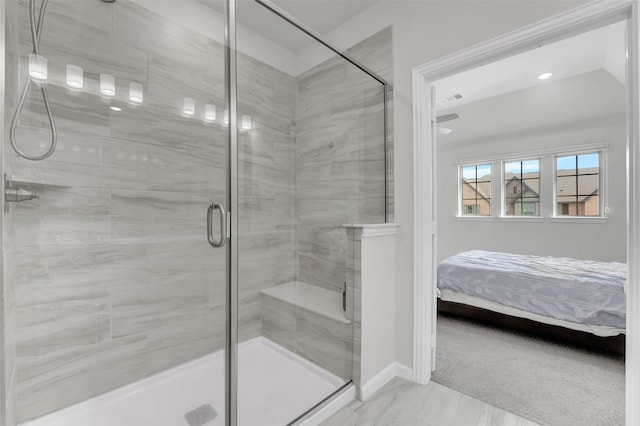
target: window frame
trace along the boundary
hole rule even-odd
[[[511,158],[501,159],[500,162],[500,178],[501,182],[500,191],[500,197],[501,201],[500,208],[500,219],[517,220],[524,220],[541,219],[545,218],[542,214],[544,201],[542,196],[543,190],[543,157],[540,155],[524,155]],[[538,203],[538,215],[507,215],[505,209],[507,195],[506,192],[506,178],[505,167],[506,163],[521,162],[531,161],[534,160],[538,161],[538,178],[539,182]]]
[[[492,161],[477,161],[466,163],[458,164],[457,195],[457,217],[463,219],[469,219],[480,220],[493,218],[493,197],[492,197],[494,178],[494,165]],[[477,172],[477,167],[489,166],[490,170],[489,191],[489,196],[488,200],[489,204],[489,212],[487,215],[475,214],[465,214],[464,209],[463,184],[464,177],[463,172],[464,169],[470,167],[476,167],[476,184],[478,179]],[[481,199],[476,197],[476,200]]]
[[[608,201],[607,203],[608,189],[606,186],[607,178],[606,180],[607,150],[605,146],[599,148],[595,148],[580,150],[573,150],[554,153],[552,157],[553,167],[553,192],[552,196],[553,208],[551,219],[553,221],[582,221],[586,222],[591,221],[598,222],[606,220],[608,209]],[[598,174],[598,194],[599,198],[598,207],[598,215],[569,215],[559,214],[558,208],[557,191],[558,170],[557,159],[560,157],[565,157],[585,155],[596,153],[599,155]],[[576,174],[576,178],[581,175]]]

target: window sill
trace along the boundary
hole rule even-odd
[[[536,223],[541,223],[545,221],[545,217],[537,216],[502,216],[498,218],[502,222],[515,222]]]
[[[456,216],[456,219],[460,221],[492,221],[496,218],[493,216]]]
[[[554,216],[550,218],[551,222],[564,223],[604,223],[607,221],[607,217],[584,217],[574,216],[568,217]]]

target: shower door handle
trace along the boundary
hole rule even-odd
[[[227,214],[223,204],[219,202],[214,202],[208,207],[207,216],[207,235],[209,243],[212,247],[217,248],[222,247],[225,245],[227,234]],[[220,210],[220,240],[216,241],[213,235],[213,214],[214,210]]]

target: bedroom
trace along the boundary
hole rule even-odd
[[[569,282],[585,271],[585,261],[603,262],[590,265],[598,272],[611,265],[619,285],[616,294],[596,291],[609,304],[599,312],[591,306],[585,313],[570,303],[572,297],[590,298],[589,294],[552,292],[544,297],[512,303],[498,298],[524,285],[522,275],[500,289],[494,281],[489,289],[477,290],[478,275],[468,279],[473,298],[458,300],[448,298],[447,289],[440,288],[442,297],[454,303],[440,303],[440,308],[457,311],[469,304],[483,308],[479,313],[490,317],[490,324],[446,314],[439,315],[437,357],[434,379],[466,393],[487,399],[493,404],[526,415],[542,424],[567,424],[580,418],[589,419],[585,424],[622,424],[624,417],[624,356],[612,353],[624,346],[624,291],[622,287],[626,273],[626,121],[624,24],[618,23],[438,81],[435,85],[438,122],[437,146],[438,182],[438,233],[437,262],[442,265],[453,256],[465,256],[473,262],[485,257],[485,265],[495,266],[497,261],[525,268],[524,263],[543,263],[553,274],[575,262],[574,269],[562,286],[576,287]],[[577,375],[569,385],[560,378],[545,380],[551,369],[537,366],[524,369],[523,351],[536,360],[542,359]],[[567,408],[562,393],[572,391],[584,392],[585,398]],[[463,374],[450,367],[452,353],[460,354]],[[476,365],[474,357],[493,357],[495,362]],[[522,314],[521,304],[533,304],[532,315]],[[476,384],[489,374],[494,387]],[[489,303],[478,303],[478,293],[489,294]],[[526,390],[529,397],[526,402],[512,396]],[[490,347],[492,338],[498,339],[493,348],[478,349],[473,343]],[[554,296],[566,312],[555,312]],[[515,324],[527,327],[526,331],[510,331]],[[599,323],[592,318],[605,316],[609,320]],[[502,339],[517,347],[499,346]],[[486,273],[495,279],[496,270]],[[586,374],[597,370],[601,376]],[[511,255],[536,256],[515,258]],[[544,80],[543,73],[553,73]],[[564,332],[569,328],[582,331]],[[522,301],[522,295],[512,296]]]

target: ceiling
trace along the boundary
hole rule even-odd
[[[380,0],[271,0],[274,4],[282,9],[319,35],[325,35],[379,1]],[[293,31],[291,26],[283,20],[272,14],[253,0],[238,0],[237,5],[237,19],[240,24],[258,33],[294,53],[298,52],[312,42],[310,38],[297,30]],[[223,2],[219,0],[198,0],[219,12],[223,13]]]
[[[438,134],[438,141],[447,144],[464,143],[468,142],[479,143],[514,137],[521,138],[529,134],[560,133],[565,129],[572,128],[585,129],[613,124],[624,123],[626,115],[626,87],[605,70],[600,69],[547,84],[541,87],[529,88],[462,105],[454,109],[461,118],[438,125],[452,129],[451,133],[446,135]]]
[[[621,22],[476,68],[436,82],[437,116],[456,113],[460,118],[438,124],[439,130],[451,129],[451,133],[438,135],[438,140],[445,143],[490,140],[496,137],[558,129],[564,126],[576,126],[587,127],[600,123],[624,120],[626,108],[625,74],[626,62],[625,23]],[[536,77],[543,72],[553,72],[552,78],[540,80]],[[462,99],[454,100],[453,95],[462,94]]]
[[[439,106],[439,110],[450,112],[457,106],[487,98],[528,88],[542,86],[559,80],[603,68],[624,84],[625,78],[626,49],[625,38],[625,23],[623,21],[578,36],[547,45],[449,77],[436,82],[436,96],[439,101],[458,93],[463,95],[462,99]],[[544,72],[552,72],[553,76],[549,80],[539,81],[536,76]]]

